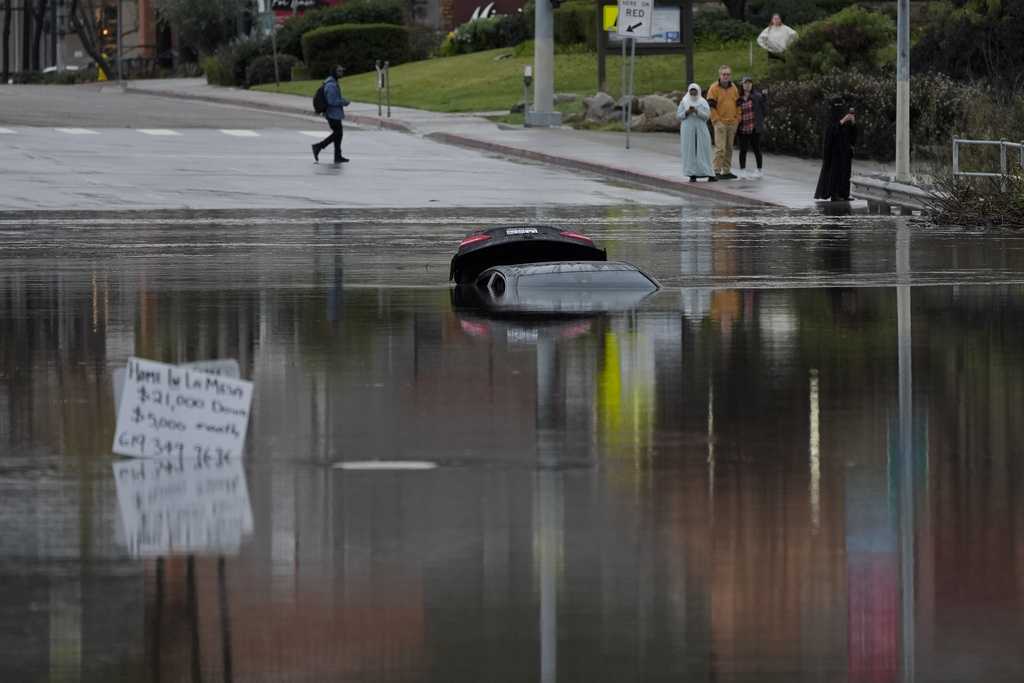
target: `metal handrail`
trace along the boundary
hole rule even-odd
[[[989,177],[1004,178],[1009,175],[1008,158],[1007,150],[1012,148],[1017,150],[1020,157],[1019,166],[1024,172],[1024,143],[1015,143],[1002,140],[997,141],[989,140],[972,140],[953,138],[953,176]],[[989,172],[960,171],[960,145],[998,145],[1000,149],[1000,169],[999,173]]]

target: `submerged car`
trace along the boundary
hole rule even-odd
[[[595,246],[592,240],[579,232],[540,225],[517,225],[476,232],[464,238],[451,262],[450,279],[460,285],[475,283],[480,272],[496,266],[529,264],[547,262],[591,262],[607,260],[606,251]]]
[[[660,287],[656,280],[631,264],[606,260],[606,253],[581,233],[545,226],[513,226],[474,233],[464,240],[452,261],[450,277],[460,285],[453,292],[453,303],[460,309],[473,308],[493,315],[522,314],[559,316],[592,314],[633,309]]]

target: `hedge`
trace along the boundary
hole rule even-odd
[[[765,121],[765,145],[770,151],[810,157],[820,156],[829,98],[843,97],[856,108],[859,133],[857,156],[886,162],[893,160],[895,147],[896,92],[892,74],[868,74],[846,71],[835,71],[829,74],[801,80],[770,83],[768,87],[769,111]],[[1006,108],[990,91],[961,83],[940,75],[924,75],[916,78],[911,92],[910,119],[915,156],[944,160],[949,153],[950,140],[955,135],[977,135],[983,133],[996,108]],[[1012,107],[1005,113],[1008,117],[1014,114]]]
[[[562,45],[584,44],[591,48],[596,48],[596,10],[593,2],[589,0],[583,0],[574,2],[565,3],[554,11],[555,42]]]
[[[309,31],[325,26],[349,24],[386,24],[401,25],[405,23],[405,3],[401,0],[349,0],[341,7],[326,7],[307,11],[303,14],[286,20],[279,30],[276,37],[279,51],[291,54],[298,58],[303,56],[302,36]]]
[[[462,24],[446,38],[441,48],[441,56],[451,56],[514,46],[529,39],[532,34],[532,29],[522,12],[510,15],[501,15],[473,20]]]
[[[272,55],[263,55],[253,60],[249,65],[246,71],[246,83],[248,87],[265,83],[271,83],[276,82],[275,71],[275,62]],[[299,62],[294,56],[287,54],[278,54],[277,69],[282,82],[291,81],[292,68]]]
[[[774,78],[797,79],[828,73],[835,69],[868,72],[876,72],[886,65],[895,63],[895,47],[896,25],[888,15],[852,6],[806,27],[786,51],[786,60],[773,67],[771,74]]]
[[[323,79],[334,65],[341,65],[349,75],[375,70],[375,61],[389,61],[392,66],[408,61],[410,54],[410,41],[408,29],[402,26],[383,24],[347,24],[321,27],[303,35],[302,40],[304,60],[313,79]]]

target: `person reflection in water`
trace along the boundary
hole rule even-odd
[[[852,170],[852,161],[858,133],[855,110],[851,107],[846,109],[843,99],[835,99],[830,102],[829,121],[824,134],[823,156],[822,165],[814,199],[837,201],[848,201],[850,197],[850,182]]]

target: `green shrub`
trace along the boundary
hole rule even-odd
[[[306,33],[302,39],[305,62],[313,79],[324,78],[333,65],[342,65],[350,75],[374,70],[376,60],[389,61],[392,66],[408,61],[410,53],[409,32],[405,27],[386,24],[348,24],[344,25],[325,26]]]
[[[325,26],[348,24],[388,24],[401,25],[405,23],[405,3],[401,0],[350,0],[343,5],[320,8],[307,11],[302,15],[287,19],[277,32],[278,49],[299,58],[303,57],[302,36],[307,32]]]
[[[759,32],[757,28],[746,22],[729,17],[726,13],[719,11],[709,11],[705,10],[696,14],[694,21],[694,36],[696,41],[704,46],[718,45],[739,40],[748,40],[756,38]]]
[[[772,151],[812,157],[820,155],[822,135],[826,121],[828,99],[843,96],[856,108],[859,131],[858,157],[890,162],[894,158],[895,138],[896,91],[892,74],[868,74],[846,71],[835,71],[828,74],[800,80],[769,83],[769,114],[766,118],[765,145]],[[946,158],[952,136],[969,136],[978,122],[972,119],[968,110],[994,100],[990,92],[978,87],[967,86],[940,75],[925,75],[912,82],[910,109],[910,124],[913,131],[912,145],[916,154],[932,158]]]
[[[264,55],[256,58],[249,64],[246,73],[246,83],[248,87],[265,83],[271,83],[276,82],[275,71],[275,63],[272,55]],[[282,82],[290,81],[293,67],[298,61],[294,56],[287,54],[278,54],[277,69]]]
[[[532,34],[532,26],[527,24],[525,13],[511,14],[473,20],[462,24],[446,38],[441,48],[441,55],[450,56],[514,46],[530,38]]]
[[[206,77],[208,83],[214,85],[231,85],[229,76],[216,55],[205,55],[200,57],[200,66]]]
[[[584,44],[592,48],[596,48],[596,37],[597,33],[596,20],[596,10],[593,2],[589,0],[579,0],[564,4],[554,11],[555,42],[561,45]]]
[[[802,26],[822,19],[840,10],[844,7],[854,3],[850,0],[750,0],[748,16],[748,20],[754,25],[761,28],[767,26],[773,14],[779,14],[786,25],[793,27]]]
[[[984,79],[994,83],[999,82],[1018,88],[1024,85],[1021,68],[1024,63],[1024,41],[1020,38],[1024,30],[1024,0],[1002,0],[1002,3],[960,3],[940,2],[932,3],[921,34],[913,49],[911,64],[915,71],[936,71],[965,80]]]
[[[834,15],[805,27],[799,36],[786,51],[786,60],[773,68],[772,77],[779,79],[791,79],[806,78],[838,70],[854,70],[868,73],[877,72],[892,56],[892,48],[895,38],[895,25],[891,18],[883,14],[852,6]]]

